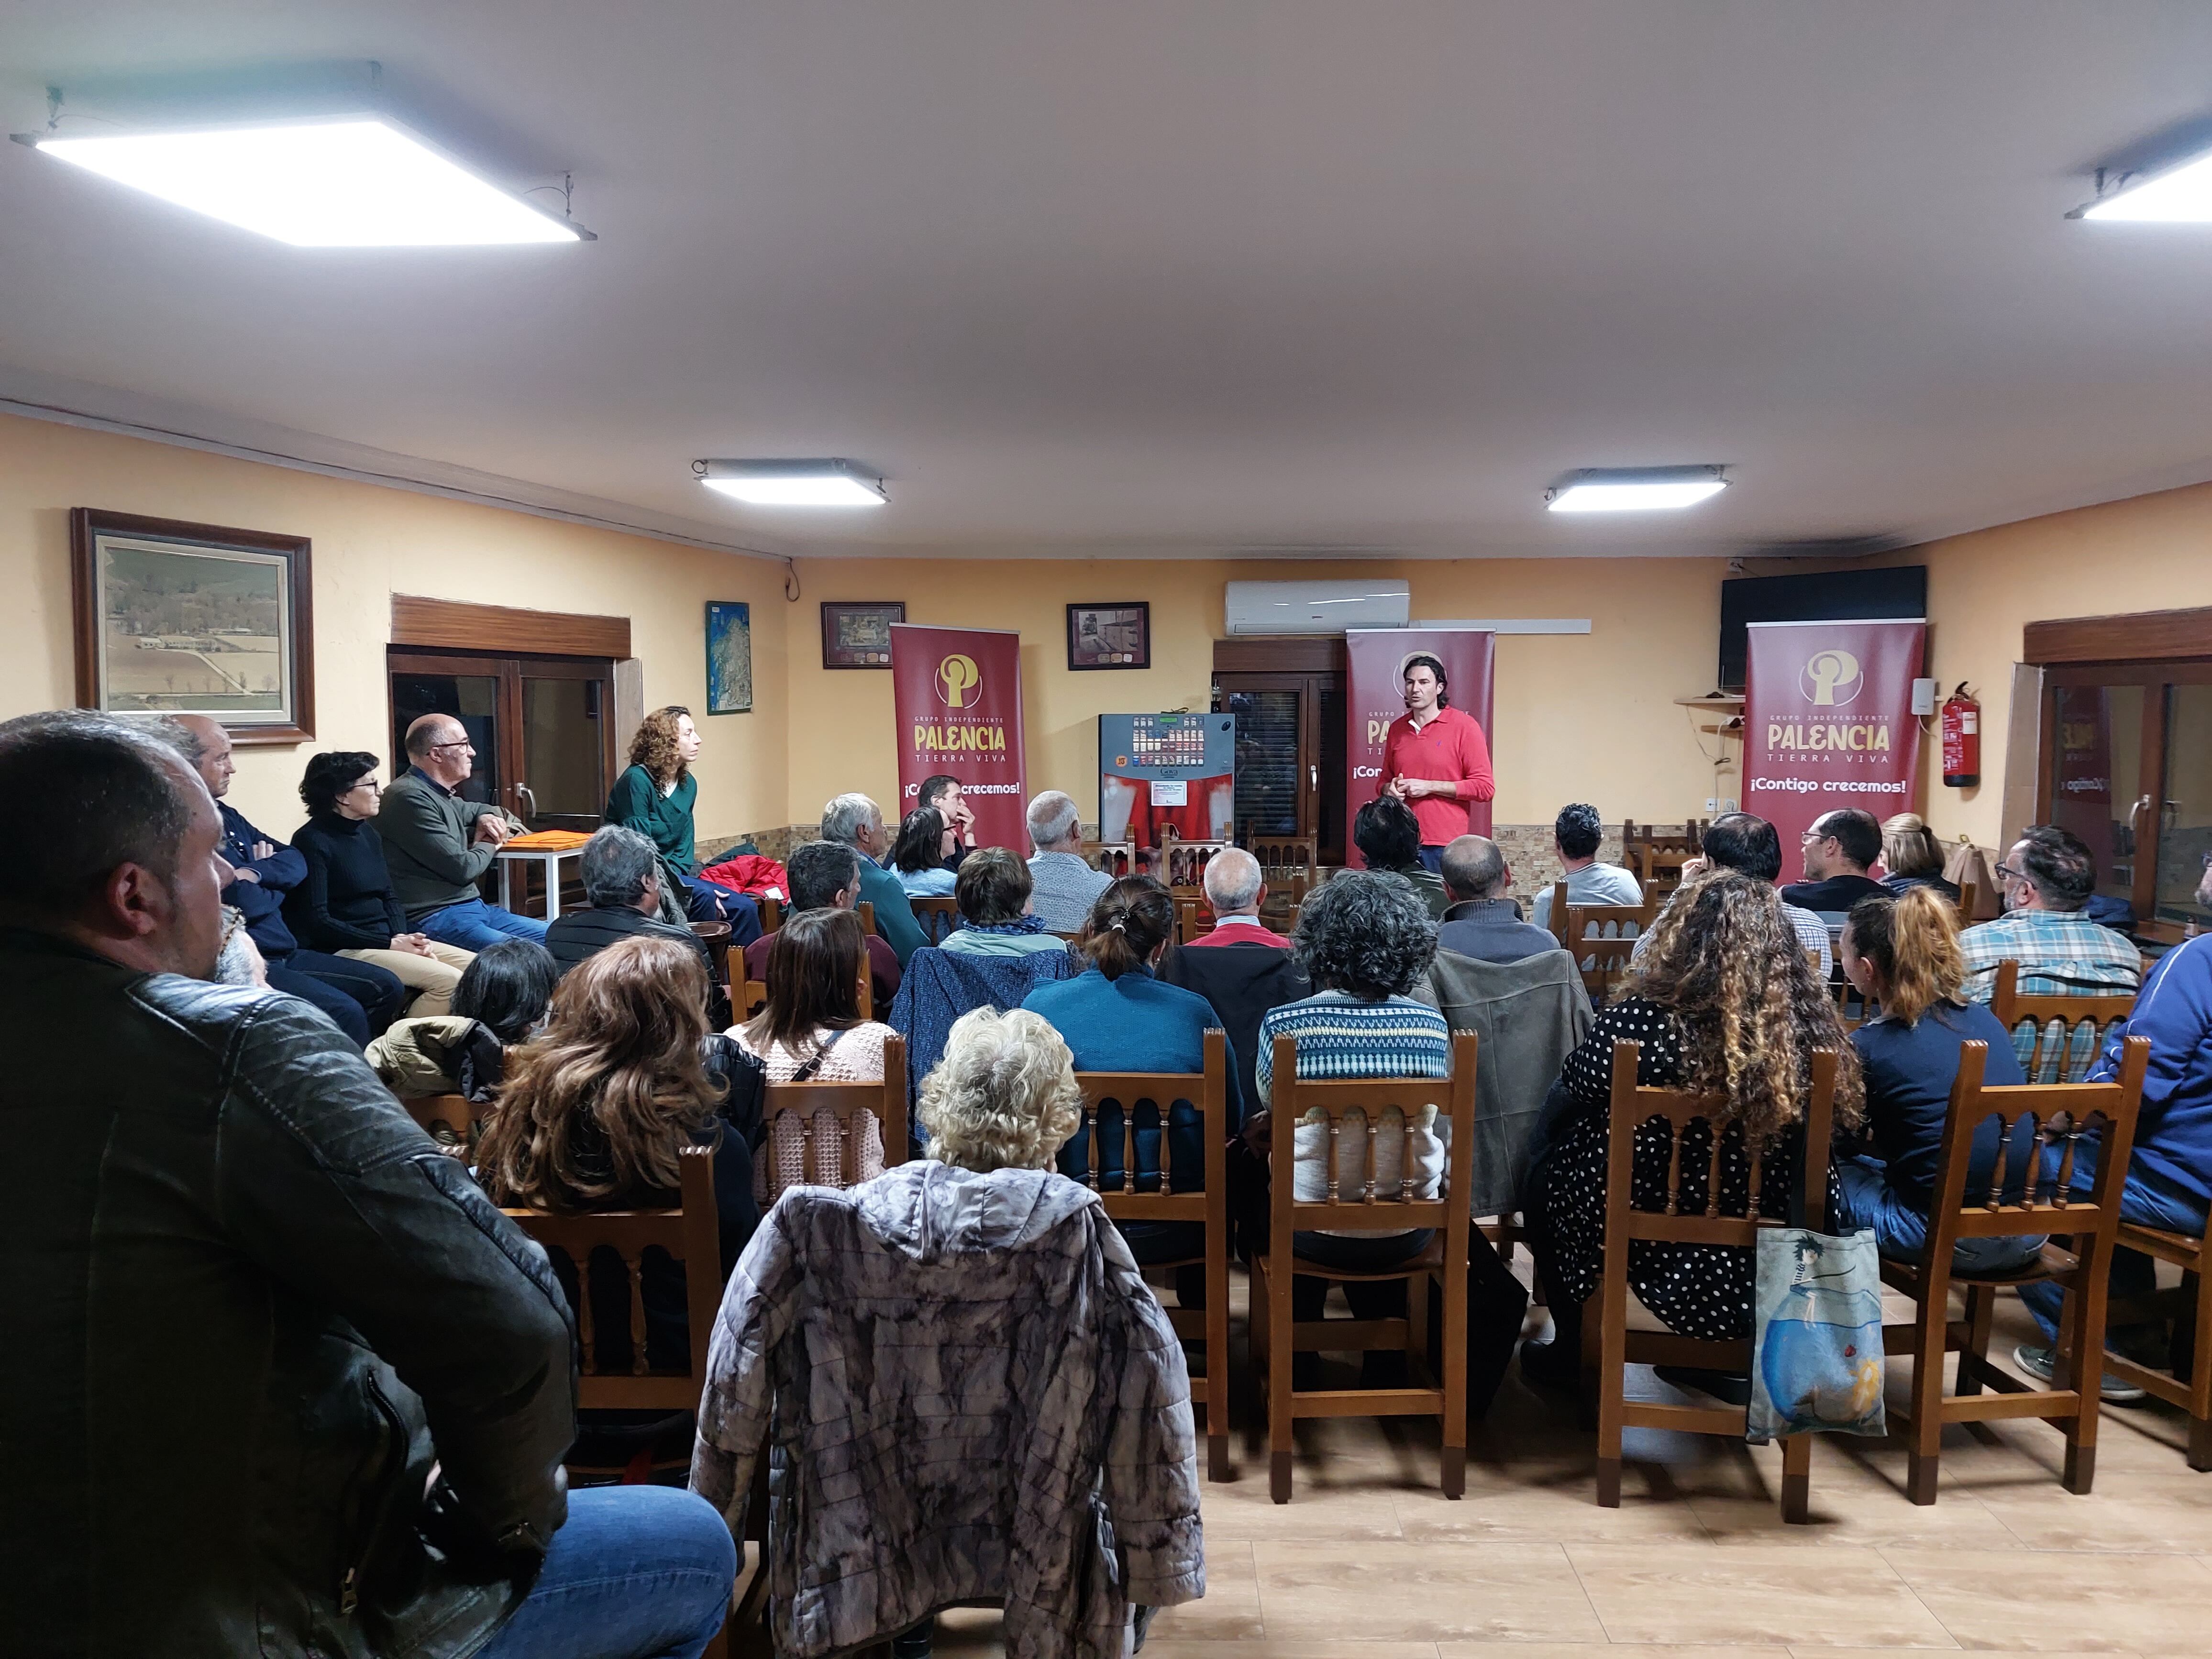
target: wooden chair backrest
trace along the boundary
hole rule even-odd
[[[756,899],[761,927],[764,933],[771,933],[780,929],[784,912],[784,902],[774,897],[761,895]]]
[[[1644,848],[1695,854],[1700,852],[1705,820],[1689,819],[1678,830],[1672,827],[1649,823],[1639,826],[1632,818],[1623,823],[1623,854],[1625,862],[1634,866]]]
[[[491,1101],[472,1101],[462,1095],[451,1093],[404,1099],[401,1103],[422,1128],[445,1144],[463,1146],[473,1152],[483,1127],[496,1110]]]
[[[1187,945],[1200,937],[1214,930],[1215,922],[1210,906],[1197,900],[1178,898],[1176,902],[1176,943]]]
[[[1082,1119],[1077,1134],[1082,1139],[1087,1185],[1100,1194],[1106,1213],[1118,1220],[1207,1222],[1226,1217],[1226,1036],[1215,1028],[1204,1035],[1204,1070],[1195,1073],[1077,1072]],[[1168,1127],[1170,1108],[1180,1101],[1199,1112],[1205,1150],[1202,1191],[1176,1190]],[[1147,1193],[1138,1190],[1136,1146],[1140,1107],[1153,1109],[1159,1131],[1158,1190]],[[1100,1176],[1109,1144],[1103,1109],[1110,1105],[1119,1109],[1121,1182],[1118,1189],[1101,1186]]]
[[[1699,854],[1696,851],[1678,848],[1662,848],[1646,843],[1638,847],[1633,856],[1633,865],[1649,898],[1656,892],[1662,898],[1680,884],[1684,865]]]
[[[957,898],[951,895],[911,896],[909,902],[928,944],[939,946],[960,924]]]
[[[809,1182],[836,1184],[834,1171],[855,1167],[843,1154],[858,1139],[853,1119],[865,1113],[878,1120],[886,1167],[907,1161],[908,1145],[906,1048],[903,1038],[895,1036],[884,1040],[883,1079],[875,1082],[825,1081],[771,1083],[763,1090],[763,1121],[772,1128],[781,1114],[793,1113],[805,1135],[804,1169]],[[831,1165],[821,1137],[833,1132],[838,1137],[838,1162]],[[817,1122],[823,1112],[835,1118],[834,1128]]]
[[[857,911],[861,919],[864,933],[872,935],[878,933],[873,902],[863,900],[857,903]]]
[[[528,1208],[504,1212],[550,1254],[566,1254],[576,1268],[581,1364],[577,1404],[581,1409],[695,1411],[708,1373],[708,1352],[722,1294],[718,1219],[714,1194],[712,1150],[688,1146],[679,1154],[681,1208],[664,1211],[626,1211],[565,1216]],[[641,1276],[644,1252],[657,1246],[684,1267],[690,1358],[685,1374],[651,1373],[647,1370],[647,1337]],[[592,1254],[604,1246],[621,1257],[629,1277],[631,1366],[626,1376],[599,1370],[589,1263]]]
[[[2023,1021],[2033,1021],[2035,1028],[2033,1052],[2024,1068],[2031,1084],[2051,1072],[2054,1082],[2078,1081],[2109,1037],[2112,1026],[2130,1018],[2137,994],[2133,991],[2099,994],[2022,994],[2017,989],[2021,963],[2008,958],[1999,963],[1990,1005],[1996,1019],[2010,1032]],[[2085,1062],[2073,1066],[2066,1064],[2079,1026],[2085,1021],[2092,1027]]]
[[[1287,1035],[1275,1038],[1271,1091],[1273,1140],[1270,1202],[1273,1238],[1288,1240],[1295,1231],[1352,1230],[1390,1231],[1429,1228],[1445,1231],[1447,1261],[1465,1261],[1470,1225],[1478,1037],[1464,1030],[1452,1035],[1451,1076],[1443,1079],[1391,1077],[1344,1080],[1309,1080],[1297,1077],[1297,1042]],[[1326,1195],[1322,1200],[1297,1200],[1292,1173],[1297,1132],[1313,1112],[1322,1114],[1328,1133]],[[1444,1178],[1434,1199],[1417,1197],[1415,1137],[1429,1107],[1436,1108],[1436,1133],[1449,1136]],[[1381,1189],[1376,1179],[1377,1146],[1384,1133],[1400,1134],[1401,1180],[1395,1193]],[[1347,1123],[1358,1115],[1349,1136],[1364,1141],[1364,1180],[1356,1194],[1340,1189]],[[1384,1117],[1394,1108],[1401,1118],[1396,1128],[1385,1130]]]
[[[1957,908],[1957,921],[1960,928],[1974,925],[1979,897],[1978,884],[1970,880],[1960,883],[1960,897]]]
[[[1641,1045],[1617,1040],[1613,1048],[1605,1238],[1607,1243],[1632,1239],[1737,1247],[1755,1245],[1759,1228],[1784,1224],[1762,1218],[1763,1180],[1773,1171],[1765,1147],[1747,1145],[1747,1200],[1742,1216],[1719,1212],[1725,1152],[1732,1139],[1720,1117],[1726,1109],[1726,1096],[1640,1086],[1637,1081]],[[1800,1199],[1807,1224],[1818,1226],[1825,1211],[1838,1056],[1823,1048],[1814,1053],[1811,1094],[1803,1116],[1803,1155],[1799,1167]],[[1636,1208],[1632,1202],[1635,1140],[1639,1130],[1656,1120],[1668,1126],[1668,1165],[1662,1209]],[[1685,1131],[1698,1121],[1708,1128],[1704,1212],[1685,1214],[1681,1208]],[[1607,1271],[1618,1265],[1625,1285],[1626,1251],[1607,1249]]]
[[[1318,874],[1318,836],[1255,836],[1247,833],[1246,848],[1261,866],[1263,880],[1273,885],[1299,878],[1310,886]]]
[[[2120,1079],[2114,1082],[1987,1086],[1983,1081],[1988,1045],[1977,1040],[1963,1042],[1942,1140],[1929,1214],[1929,1261],[1949,1261],[1952,1247],[1959,1238],[2100,1233],[2107,1245],[2118,1224],[2119,1186],[2128,1167],[2150,1048],[2149,1039],[2135,1036],[2124,1043]],[[1992,1115],[1999,1121],[1999,1146],[1988,1189],[1970,1192],[1966,1182],[1976,1134]],[[2077,1146],[2093,1121],[2100,1127],[2096,1168],[2086,1197],[2078,1196],[2075,1178]],[[2024,1164],[2028,1176],[2016,1199],[2007,1196],[2008,1176]],[[2045,1173],[2042,1152],[2051,1145],[2062,1148],[2056,1170]]]
[[[1626,975],[1637,937],[1650,927],[1659,911],[1660,899],[1648,892],[1643,902],[1637,905],[1580,905],[1569,903],[1567,884],[1563,880],[1554,885],[1549,912],[1552,931],[1561,946],[1575,955],[1586,988],[1594,1003],[1601,1003]]]

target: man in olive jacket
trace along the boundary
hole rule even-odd
[[[251,1654],[371,1659],[371,1656],[697,1655],[726,1608],[733,1566],[726,1532],[709,1506],[669,1491],[642,1509],[568,1498],[561,1463],[574,1435],[574,1357],[568,1310],[544,1254],[413,1124],[337,1030],[299,1000],[258,988],[209,984],[222,935],[220,817],[199,777],[148,732],[93,714],[27,715],[0,727],[0,1019],[12,1059],[0,1085],[0,1129],[20,1179],[0,1218],[0,1644],[9,1655],[121,1659]],[[588,1649],[561,1638],[589,1624]]]
[[[470,951],[483,951],[510,937],[543,943],[549,924],[483,902],[475,885],[520,826],[495,805],[465,800],[457,792],[472,774],[475,751],[462,723],[448,714],[423,714],[410,725],[404,739],[410,765],[382,794],[375,826],[382,842],[392,886],[411,926],[439,943]]]

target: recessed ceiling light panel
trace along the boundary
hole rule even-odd
[[[2212,154],[2203,154],[2163,170],[2141,174],[2123,173],[2116,187],[2101,189],[2098,198],[2070,212],[2067,217],[2105,222],[2187,223],[2212,222]]]
[[[841,459],[790,460],[708,460],[695,464],[695,471],[707,487],[751,505],[773,507],[872,507],[884,506],[888,497],[881,479]]]
[[[1588,469],[1574,473],[1547,492],[1547,509],[1554,513],[1583,514],[1670,510],[1687,507],[1718,494],[1729,483],[1719,466],[1701,465],[1639,469]]]

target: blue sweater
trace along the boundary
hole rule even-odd
[[[237,908],[245,918],[248,933],[266,960],[278,963],[290,957],[299,947],[281,912],[289,894],[307,878],[307,865],[301,852],[274,837],[264,836],[226,802],[217,802],[224,834],[219,852],[235,869],[253,871],[258,879],[235,881],[222,890],[222,901]],[[256,860],[251,855],[252,846],[265,841],[276,848],[269,858]]]
[[[2124,1040],[2130,1036],[2147,1036],[2152,1044],[2133,1156],[2134,1169],[2170,1188],[2192,1194],[2200,1205],[2212,1200],[2212,936],[2198,936],[2170,950],[2154,964],[2127,1021],[2115,1028],[2090,1077],[2100,1082],[2118,1078]]]
[[[1198,1073],[1204,1067],[1204,1033],[1221,1022],[1208,1003],[1195,993],[1157,981],[1149,969],[1139,968],[1111,981],[1095,967],[1072,979],[1037,988],[1021,1006],[1044,1017],[1069,1044],[1078,1072]],[[1198,1114],[1188,1102],[1170,1106],[1171,1156],[1176,1192],[1202,1190],[1205,1149]],[[1101,1185],[1119,1187],[1122,1173],[1122,1130],[1119,1111],[1101,1111]],[[1139,1183],[1143,1190],[1157,1190],[1158,1129],[1139,1127],[1135,1136]],[[1083,1134],[1079,1131],[1060,1154],[1060,1169],[1074,1179],[1085,1179],[1087,1165]],[[1243,1121],[1234,1057],[1228,1055],[1228,1120],[1215,1131],[1226,1139]],[[1139,1126],[1152,1121],[1151,1112],[1139,1111]]]
[[[1961,1043],[1976,1039],[1990,1045],[1982,1075],[1985,1086],[2017,1085],[2026,1080],[2009,1035],[1985,1004],[1975,1003],[1963,1006],[1939,1004],[1926,1010],[1914,1025],[1890,1017],[1869,1021],[1850,1033],[1863,1064],[1869,1125],[1878,1152],[1887,1165],[1887,1183],[1899,1199],[1925,1215],[1930,1206]],[[2000,1126],[1992,1117],[1977,1129],[1968,1168],[1967,1193],[1977,1196],[1985,1194],[1999,1143]],[[2025,1160],[2016,1154],[2014,1176],[2025,1173]]]

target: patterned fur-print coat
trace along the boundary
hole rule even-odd
[[[1127,1607],[1178,1604],[1204,1594],[1194,1424],[1183,1354],[1167,1319],[1092,1192],[1053,1172],[1009,1170],[979,1175],[937,1162],[909,1162],[848,1191],[804,1186],[785,1191],[751,1241],[728,1285],[714,1335],[690,1482],[741,1530],[749,1488],[763,1439],[770,1456],[769,1585],[775,1650],[787,1659],[817,1659],[884,1639],[948,1605],[1003,1603],[1008,1659],[1121,1659]]]

